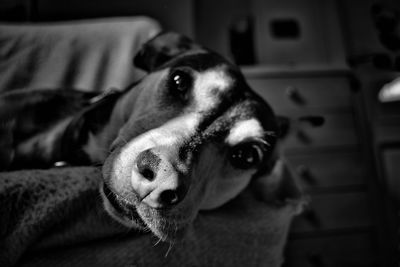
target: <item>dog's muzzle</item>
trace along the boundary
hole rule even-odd
[[[136,207],[128,202],[123,200],[106,185],[108,184],[103,183],[103,188],[102,188],[104,195],[107,199],[116,212],[125,217],[129,218],[139,225],[139,226],[146,227],[146,225],[144,222],[138,214],[136,210]]]
[[[184,198],[188,190],[188,184],[184,182],[185,171],[181,164],[177,163],[176,158],[172,155],[167,147],[148,149],[143,151],[137,155],[134,165],[132,179],[132,184],[133,188],[137,194],[140,201],[152,208],[159,209],[168,209],[179,204]]]

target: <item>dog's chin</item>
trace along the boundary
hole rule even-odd
[[[177,242],[183,239],[192,220],[176,217],[178,216],[172,216],[169,212],[151,208],[145,204],[141,203],[131,203],[114,193],[106,184],[101,189],[101,196],[102,194],[104,208],[111,217],[118,222],[127,227],[146,232],[150,230],[152,233],[163,241],[172,243]]]

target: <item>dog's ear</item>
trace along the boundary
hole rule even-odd
[[[134,58],[134,65],[137,67],[150,72],[168,61],[174,57],[189,51],[194,50],[201,49],[201,46],[195,43],[189,38],[183,35],[177,33],[171,32],[162,32],[151,39],[145,43],[139,51]]]
[[[255,179],[252,183],[252,189],[256,196],[259,200],[267,203],[279,205],[294,204],[298,205],[298,212],[301,212],[305,201],[302,190],[297,182],[295,175],[291,171],[288,165],[283,158],[278,158],[275,162],[271,172],[264,175]]]

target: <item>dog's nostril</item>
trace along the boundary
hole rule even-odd
[[[171,206],[172,205],[176,205],[180,200],[180,198],[177,191],[175,190],[165,190],[167,191],[163,191],[160,195],[160,201],[162,204]]]
[[[149,150],[145,150],[139,154],[136,161],[136,165],[138,169],[138,171],[145,179],[152,180],[154,179],[158,170],[159,164],[161,160],[158,156],[151,151]]]
[[[140,170],[140,172],[144,178],[148,179],[149,180],[153,180],[155,175],[154,176],[154,172],[150,169],[148,168],[144,168],[146,169]]]

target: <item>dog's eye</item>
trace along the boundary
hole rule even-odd
[[[234,147],[232,149],[229,156],[230,163],[231,163],[233,167],[240,169],[248,169],[254,167],[255,167],[261,163],[263,158],[264,153],[262,149],[259,145],[252,143],[244,143],[246,144],[241,144]]]
[[[186,72],[178,70],[174,72],[171,76],[171,80],[170,82],[173,93],[176,93],[180,95],[184,95],[191,87],[193,82],[192,78],[190,74]]]

